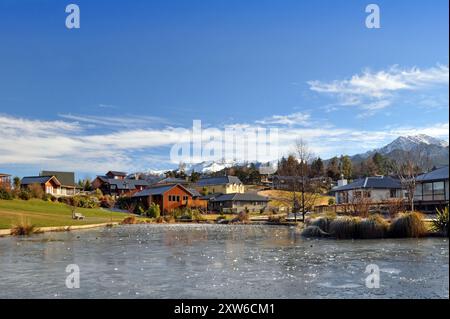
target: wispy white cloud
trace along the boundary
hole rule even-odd
[[[449,69],[448,65],[438,65],[438,66],[425,69],[415,67],[407,69],[403,69],[397,66],[390,67],[389,69],[376,72],[367,70],[360,74],[353,75],[350,79],[336,80],[329,82],[325,82],[316,80],[308,82],[310,89],[315,92],[326,94],[337,97],[338,101],[341,106],[356,106],[363,110],[364,117],[372,115],[377,111],[392,105],[397,93],[409,91],[417,91],[429,89],[439,85],[448,85],[449,81]]]
[[[274,115],[270,117],[267,117],[261,120],[257,120],[256,123],[266,125],[276,124],[283,125],[289,125],[287,126],[298,125],[305,126],[310,124],[310,114],[306,113],[298,112],[286,115]]]
[[[156,124],[169,124],[169,121],[163,118],[154,116],[131,116],[127,115],[115,116],[100,116],[86,115],[64,114],[59,114],[59,117],[70,120],[78,122],[83,123],[93,124],[97,126],[122,127],[137,127],[148,126]]]
[[[112,169],[129,171],[142,170],[154,167],[170,167],[169,160],[169,149],[173,144],[183,142],[189,142],[191,137],[189,133],[190,127],[182,128],[167,127],[162,129],[118,129],[112,128],[105,133],[92,133],[76,123],[60,121],[45,121],[26,119],[0,115],[0,165],[27,165],[38,168],[73,170],[84,172],[100,173]],[[279,143],[274,154],[286,154],[291,151],[291,147],[296,139],[301,137],[307,141],[313,151],[324,158],[344,153],[353,154],[382,146],[401,135],[407,135],[426,134],[437,138],[448,139],[449,122],[444,122],[432,125],[420,127],[385,127],[378,130],[359,130],[347,128],[340,128],[329,125],[303,127],[286,125],[278,127]],[[249,129],[264,128],[264,125],[257,123],[242,123],[228,126],[238,129]]]

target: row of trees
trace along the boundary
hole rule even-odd
[[[308,177],[328,177],[334,180],[341,178],[341,176],[347,179],[354,179],[360,177],[379,175],[389,175],[394,173],[395,169],[395,164],[393,161],[379,153],[375,153],[374,155],[356,164],[354,164],[348,155],[342,155],[339,157],[333,157],[325,163],[320,157],[312,158],[307,168],[307,173]],[[282,157],[278,164],[278,174],[290,176],[290,171],[297,165],[299,165],[294,155],[292,154],[287,157]]]

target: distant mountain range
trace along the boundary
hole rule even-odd
[[[352,162],[360,162],[372,156],[376,153],[379,153],[391,159],[396,159],[400,158],[407,153],[413,153],[421,151],[425,152],[428,156],[431,162],[430,164],[434,166],[449,165],[449,143],[446,141],[434,138],[424,134],[409,136],[404,137],[404,136],[399,137],[385,146],[365,153],[350,156]]]
[[[406,153],[420,150],[424,150],[428,154],[431,161],[431,165],[436,166],[449,165],[449,143],[443,140],[437,139],[424,134],[409,136],[401,136],[390,143],[380,148],[364,153],[354,155],[350,157],[353,163],[356,164],[361,162],[377,153],[379,153],[391,159],[397,159]],[[226,168],[239,165],[241,166],[246,164],[235,161],[205,161],[200,163],[186,165],[185,171],[189,174],[193,171],[204,174],[208,174],[224,170]],[[141,174],[149,176],[162,176],[164,172],[162,169],[158,171],[149,171]],[[276,167],[277,161],[272,161],[271,165]],[[253,163],[259,168],[263,164],[259,163]],[[325,165],[329,160],[324,160]],[[250,165],[248,162],[246,165]]]

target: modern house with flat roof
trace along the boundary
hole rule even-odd
[[[269,201],[268,197],[261,196],[257,194],[251,193],[233,193],[231,194],[222,194],[211,198],[209,204],[209,208],[214,211],[221,212],[238,213],[242,211],[255,212],[259,212],[266,209]]]
[[[225,194],[238,193],[245,193],[245,187],[238,177],[234,176],[220,176],[218,177],[212,177],[202,178],[195,184],[195,188],[200,192],[205,194],[206,193],[221,193]]]
[[[415,205],[419,210],[428,211],[435,211],[436,208],[440,208],[449,205],[449,166],[445,166],[421,175],[416,178],[416,188],[414,196]]]
[[[359,179],[347,185],[346,180],[339,181],[338,186],[333,188],[330,193],[335,194],[336,204],[345,204],[352,203],[355,199],[362,198],[366,198],[374,202],[379,202],[386,201],[397,198],[404,198],[404,193],[400,181],[391,177],[383,176],[377,176],[373,177],[368,177]]]

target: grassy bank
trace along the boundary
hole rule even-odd
[[[61,203],[44,201],[39,199],[32,199],[27,201],[14,199],[16,200],[0,200],[0,229],[8,229],[24,220],[37,227],[69,226],[76,225],[83,225],[105,223],[112,221],[119,222],[123,220],[127,215],[123,213],[111,212],[107,210],[99,208],[94,209],[78,208],[75,211],[85,216],[85,220],[73,220],[70,208],[66,205]]]

